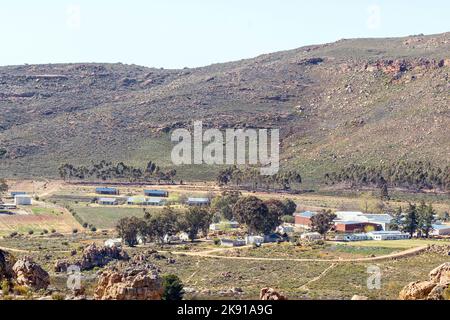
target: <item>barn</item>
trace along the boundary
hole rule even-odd
[[[318,214],[316,212],[306,211],[304,212],[295,214],[295,225],[301,227],[306,228],[310,228],[311,226],[311,218],[316,214]]]
[[[97,194],[110,195],[119,195],[119,192],[117,188],[99,187],[101,188],[96,188],[96,190],[95,190]]]
[[[144,190],[144,195],[150,197],[163,197],[165,198],[169,196],[169,192],[162,190]]]
[[[335,224],[335,229],[337,232],[348,233],[357,233],[366,232],[370,230],[373,231],[380,231],[384,228],[379,224],[369,222],[351,221],[336,221]]]

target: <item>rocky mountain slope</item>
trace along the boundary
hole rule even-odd
[[[318,179],[324,172],[354,163],[374,164],[399,160],[427,160],[439,165],[448,165],[450,150],[450,33],[429,36],[418,35],[402,38],[341,40],[335,43],[312,46],[260,56],[256,58],[193,69],[174,70],[152,69],[133,65],[101,64],[35,65],[0,67],[0,176],[55,176],[59,165],[65,162],[88,165],[93,161],[104,160],[123,161],[135,165],[142,165],[150,159],[163,166],[170,167],[170,131],[174,128],[191,126],[193,120],[203,120],[206,126],[223,128],[242,127],[280,128],[282,137],[282,168],[298,168],[307,179]],[[210,178],[214,168],[186,168],[178,168],[181,176],[200,179]]]

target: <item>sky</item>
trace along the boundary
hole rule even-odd
[[[154,67],[174,68],[195,67],[253,57],[261,54],[297,48],[306,45],[326,43],[344,38],[405,36],[413,34],[432,34],[450,31],[450,0],[331,0],[313,1],[291,0],[66,0],[0,0],[0,65],[82,62],[119,62]]]

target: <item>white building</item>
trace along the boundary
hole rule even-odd
[[[98,204],[101,205],[118,205],[118,200],[114,198],[101,198],[98,200]]]
[[[211,224],[209,228],[211,232],[212,231],[225,231],[231,229],[235,229],[239,228],[239,223],[234,221],[221,221],[223,222]]]
[[[16,195],[14,199],[15,199],[15,205],[31,205],[32,203],[32,201],[31,196],[27,195]]]
[[[450,235],[450,225],[438,224],[434,224],[433,226],[432,224],[433,230],[429,233],[433,236],[441,236]]]
[[[353,241],[364,241],[369,240],[369,236],[365,233],[359,233],[357,234],[342,234],[336,235],[335,240],[338,241],[352,242]]]
[[[122,243],[122,239],[120,238],[116,238],[118,239],[109,239],[104,242],[104,244],[105,246],[110,248],[115,247],[121,247]]]
[[[305,233],[300,236],[302,240],[306,240],[310,241],[321,240],[323,239],[323,236],[320,234],[316,232],[312,232],[310,233]]]
[[[264,237],[260,236],[253,236],[247,235],[245,239],[247,245],[250,245],[255,244],[260,245],[264,243]]]
[[[370,240],[382,241],[383,240],[398,240],[409,239],[410,235],[408,233],[404,233],[399,231],[373,231],[375,232],[371,232],[367,233],[367,237],[368,236]]]

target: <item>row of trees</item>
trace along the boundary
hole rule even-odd
[[[265,190],[274,189],[291,190],[297,188],[302,182],[302,177],[297,171],[289,171],[279,172],[278,174],[267,176],[261,174],[259,169],[250,167],[242,168],[235,166],[231,166],[220,171],[216,179],[220,186],[233,185],[239,187],[246,187],[255,190],[264,188]]]
[[[153,213],[146,211],[143,218],[139,218],[134,216],[130,217],[126,217],[119,220],[116,229],[119,235],[127,245],[134,246],[138,244],[138,238],[147,243],[149,242],[164,243],[166,236],[173,236],[180,232],[186,232],[191,240],[195,240],[199,232],[201,232],[206,235],[212,220],[212,215],[209,210],[203,208],[195,207],[191,208],[186,212],[182,214],[178,214],[171,207],[165,207],[161,212]]]
[[[133,182],[142,181],[146,182],[155,181],[161,182],[162,181],[174,183],[174,179],[177,173],[175,169],[164,171],[154,163],[149,161],[145,169],[137,168],[126,164],[122,162],[115,164],[102,160],[102,161],[89,167],[83,166],[78,167],[71,164],[65,164],[59,167],[58,172],[60,177],[66,180],[75,179],[82,180],[92,178],[105,181],[108,180],[127,180]]]
[[[234,220],[247,227],[250,234],[268,234],[274,231],[282,222],[283,216],[292,216],[296,209],[296,204],[291,200],[282,201],[273,199],[265,201],[253,196],[243,197],[238,193],[232,193],[226,192],[215,198],[210,208],[193,207],[185,212],[175,212],[171,207],[165,207],[161,212],[153,213],[146,211],[143,218],[133,217],[122,218],[117,224],[116,229],[119,235],[128,246],[135,246],[138,242],[138,238],[145,242],[149,242],[164,243],[167,236],[173,236],[180,232],[186,232],[190,240],[194,241],[197,237],[199,233],[207,235],[211,223],[220,221],[224,219],[229,220]]]
[[[412,237],[415,233],[417,237],[424,237],[429,238],[430,233],[433,229],[433,225],[436,219],[436,212],[430,203],[428,206],[423,200],[419,205],[413,204],[409,204],[407,209],[405,210],[401,207],[398,208],[394,214],[394,218],[389,227],[393,230],[400,230],[409,233]]]
[[[450,191],[450,165],[443,168],[437,167],[428,162],[410,162],[400,161],[393,164],[383,164],[376,166],[369,166],[353,164],[338,171],[326,174],[325,179],[327,184],[348,183],[351,187],[360,186],[372,186],[380,188],[386,192],[387,186],[404,188],[413,190],[434,189],[445,191]]]

